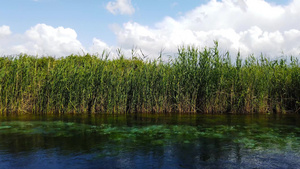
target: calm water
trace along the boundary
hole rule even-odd
[[[300,168],[300,115],[194,115],[152,116],[148,115],[138,116],[126,116],[122,115],[116,116],[88,116],[71,115],[67,116],[0,116],[0,168],[36,168],[41,169],[53,168],[57,169],[66,168],[140,168],[241,168]]]

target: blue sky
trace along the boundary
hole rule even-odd
[[[135,13],[131,15],[115,15],[109,12],[106,8],[106,5],[111,1],[105,0],[27,0],[9,0],[1,4],[0,11],[0,25],[9,25],[14,33],[21,33],[33,26],[39,23],[42,23],[56,27],[60,26],[72,28],[78,33],[78,39],[85,43],[91,43],[91,41],[94,37],[101,38],[112,45],[115,43],[114,33],[110,29],[110,25],[115,24],[121,24],[130,21],[134,21],[143,24],[151,26],[156,22],[158,22],[165,16],[177,17],[179,12],[185,12],[202,3],[207,1],[189,1],[189,3],[185,3],[185,0],[174,1],[170,0],[163,0],[165,1],[157,0],[148,1],[142,0],[132,1],[132,4],[135,9]]]
[[[83,51],[93,53],[101,52],[103,50],[115,51],[119,47],[128,52],[134,47],[140,48],[148,54],[154,56],[163,49],[168,54],[175,52],[178,46],[194,44],[200,47],[211,46],[214,40],[218,40],[222,49],[234,52],[239,50],[246,55],[261,52],[271,55],[279,55],[283,52],[287,54],[300,55],[300,25],[297,23],[300,9],[299,0],[197,0],[154,0],[150,1],[140,0],[42,0],[10,0],[4,1],[0,7],[0,55],[5,55],[23,53],[61,56]]]

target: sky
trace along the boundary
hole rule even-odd
[[[61,57],[73,54],[80,54],[89,53],[93,54],[100,53],[105,50],[113,54],[120,48],[125,55],[130,55],[133,48],[137,51],[143,51],[143,55],[156,59],[161,51],[164,56],[175,56],[178,48],[184,45],[192,45],[200,48],[213,47],[215,40],[219,42],[220,51],[228,51],[235,55],[239,50],[243,56],[264,54],[269,57],[292,56],[300,57],[300,0],[153,0],[149,1],[143,0],[8,0],[3,0],[0,7],[0,55],[3,56],[24,53],[32,55]]]

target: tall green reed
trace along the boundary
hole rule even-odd
[[[104,51],[101,55],[72,55],[62,58],[56,59],[52,57],[37,57],[24,55],[0,57],[0,113],[7,113],[170,113],[174,112],[187,113],[273,113],[300,112],[300,75],[300,71],[298,59],[293,57],[274,60],[261,56],[257,58],[252,55],[242,60],[239,52],[234,60],[228,52],[220,53],[218,49],[218,45],[216,41],[214,47],[201,49],[194,46],[183,46],[178,48],[178,55],[167,63],[160,59],[154,60],[146,60],[138,57],[133,52],[131,58],[124,56],[120,50],[118,59],[108,59],[110,54]]]

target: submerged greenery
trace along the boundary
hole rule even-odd
[[[224,125],[206,126],[200,125],[196,126],[184,125],[162,125],[130,126],[115,126],[110,124],[92,125],[71,122],[55,121],[8,121],[6,122],[2,122],[0,128],[0,138],[6,137],[6,134],[15,135],[20,135],[35,136],[34,139],[41,139],[46,138],[50,139],[87,137],[92,136],[96,138],[101,138],[105,144],[101,146],[97,144],[98,148],[103,148],[109,144],[118,149],[122,149],[126,148],[129,150],[140,146],[151,145],[150,147],[157,146],[167,146],[171,144],[194,144],[202,140],[209,140],[213,141],[220,140],[229,145],[237,145],[248,150],[268,152],[266,151],[292,151],[300,153],[300,140],[299,135],[300,129],[290,126],[283,126],[263,127],[260,125],[254,124],[246,126],[234,125]],[[31,144],[42,141],[35,140]]]
[[[291,57],[290,59],[270,60],[263,56],[257,58],[250,56],[242,60],[239,53],[233,63],[229,52],[220,55],[217,42],[215,47],[201,50],[195,47],[182,47],[178,49],[178,57],[165,63],[161,59],[153,60],[144,60],[133,55],[131,59],[127,59],[121,53],[119,58],[110,60],[105,52],[100,56],[86,54],[85,56],[73,55],[58,59],[51,57],[35,57],[21,54],[15,57],[8,56],[0,58],[0,113],[7,113],[118,113],[168,113],[172,112],[187,113],[244,113],[299,112],[300,106],[300,69],[298,59]]]
[[[300,116],[293,114],[265,114],[235,115],[187,114],[171,114],[173,115],[157,114],[129,114],[125,115],[115,114],[58,114],[36,115],[28,114],[24,115],[14,114],[0,116],[0,160],[2,168],[40,168],[42,163],[45,168],[64,168],[72,164],[72,168],[97,168],[101,166],[105,168],[231,168],[263,168],[267,169],[278,168],[299,168],[300,162],[300,129],[299,124]]]

